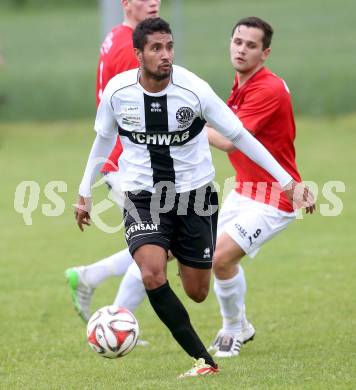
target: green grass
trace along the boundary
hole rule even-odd
[[[0,125],[0,161],[2,175],[0,241],[0,313],[1,319],[0,348],[0,388],[19,389],[191,389],[354,389],[356,380],[356,343],[354,335],[356,323],[355,294],[356,251],[353,239],[356,213],[355,198],[355,172],[354,134],[356,115],[337,120],[321,120],[301,119],[297,121],[299,131],[297,140],[298,160],[304,179],[317,181],[319,185],[330,180],[340,180],[346,183],[346,192],[339,194],[345,207],[339,217],[309,216],[297,221],[285,232],[264,247],[255,260],[244,260],[248,283],[247,305],[249,318],[258,330],[255,341],[243,348],[240,358],[220,361],[221,374],[216,377],[178,382],[175,377],[189,367],[190,359],[181,350],[154,314],[146,301],[139,309],[137,315],[143,335],[152,345],[146,349],[137,347],[129,356],[115,361],[102,359],[90,351],[85,339],[85,328],[74,312],[62,273],[69,266],[89,263],[124,247],[123,234],[107,235],[93,226],[83,233],[76,228],[71,205],[76,198],[77,188],[93,136],[90,121],[23,124],[9,123]],[[184,294],[173,263],[168,267],[171,285],[184,302],[203,341],[209,344],[220,326],[218,307],[212,290],[206,302],[199,304],[192,303]],[[41,188],[39,207],[32,215],[33,226],[25,226],[21,215],[15,212],[13,206],[15,189],[22,180],[36,180]],[[42,204],[50,202],[43,196],[44,185],[52,180],[64,180],[68,186],[68,192],[61,195],[67,205],[64,214],[58,217],[44,217],[41,211]],[[96,308],[112,302],[119,281],[113,278],[97,290],[93,304]],[[219,183],[232,172],[224,154],[216,153],[215,160]],[[104,217],[108,223],[117,223],[118,213],[109,210]],[[106,195],[102,188],[96,195],[97,201]],[[322,195],[317,203],[328,203]]]
[[[296,112],[311,115],[332,115],[353,112],[356,99],[356,72],[356,53],[353,49],[356,26],[354,22],[356,3],[351,0],[344,0],[342,4],[331,0],[301,0],[297,2],[289,0],[240,0],[225,0],[219,3],[215,1],[190,0],[182,2],[182,24],[180,30],[170,1],[162,1],[162,16],[171,22],[176,33],[178,63],[182,63],[207,79],[223,98],[228,97],[233,77],[228,54],[229,38],[232,26],[240,17],[255,14],[269,20],[275,29],[272,54],[267,64],[278,74],[286,80],[292,92]],[[0,52],[5,56],[6,64],[0,71],[0,102],[5,99],[5,103],[0,104],[0,120],[45,120],[91,117],[93,112],[95,99],[94,91],[95,77],[100,40],[100,16],[97,7],[49,8],[26,8],[14,10],[0,7]]]

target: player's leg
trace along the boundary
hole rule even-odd
[[[90,265],[70,268],[65,271],[65,274],[75,308],[84,321],[88,321],[90,317],[90,305],[92,297],[96,287],[109,277],[114,276],[119,276],[125,273],[129,266],[133,263],[133,259],[128,249],[125,249]]]
[[[135,312],[136,308],[142,303],[146,296],[146,292],[142,280],[141,274],[137,265],[134,261],[129,267],[124,276],[121,282],[116,296],[114,301],[114,305],[127,308],[132,312]],[[143,346],[147,346],[149,342],[140,338],[137,340],[137,345]]]
[[[117,294],[114,301],[114,305],[128,308],[133,313],[137,308],[147,296],[145,288],[143,283],[141,274],[140,270],[134,261],[129,267],[124,276],[119,286]],[[137,343],[137,345],[146,346],[150,343],[147,341],[140,338]],[[169,256],[168,261],[172,260],[173,258],[170,253]]]
[[[218,349],[216,356],[225,357],[235,356],[239,354],[239,349],[242,344],[252,339],[255,333],[254,328],[246,319],[244,300],[246,292],[246,283],[243,270],[239,263],[245,254],[253,258],[262,245],[288,226],[295,217],[294,213],[284,213],[270,206],[265,205],[242,196],[233,191],[225,201],[219,216],[218,241],[213,263],[213,268],[215,276],[214,290],[218,299],[223,320],[223,327],[219,332],[214,347]],[[235,340],[239,339],[240,343]]]
[[[214,285],[214,290],[219,303],[223,324],[221,329],[218,333],[211,349],[216,351],[215,356],[220,357],[224,357],[235,356],[239,354],[242,344],[250,340],[254,337],[255,331],[252,325],[246,319],[245,308],[246,283],[243,268],[238,265],[245,253],[241,248],[228,234],[224,233],[219,236],[216,249],[214,254],[213,267],[215,276]]]
[[[179,271],[184,289],[187,295],[196,302],[200,302],[204,301],[208,294],[210,285],[212,261],[216,240],[218,209],[218,198],[213,185],[210,183],[190,193],[189,199],[181,197],[187,201],[187,207],[182,209],[187,211],[183,214],[177,216],[178,222],[174,229],[174,240],[172,240],[172,253],[177,257]]]
[[[196,302],[200,302],[204,301],[209,291],[209,286],[211,275],[212,257],[215,245],[218,202],[217,195],[212,185],[208,185],[189,193],[189,201],[187,195],[179,196],[185,200],[188,200],[186,208],[182,207],[186,212],[176,216],[171,244],[171,251],[178,261],[179,272],[185,292],[192,299]],[[200,352],[197,346],[195,354],[189,353],[197,359],[196,363],[193,368],[182,375],[182,377],[189,376],[195,376],[205,374],[213,374],[217,372],[217,367],[212,358],[190,324],[191,330],[194,332],[197,343],[199,339]]]
[[[246,291],[246,282],[243,268],[239,265],[241,260],[245,255],[244,250],[226,233],[222,233],[218,239],[213,261],[213,271],[215,276],[214,281],[214,290],[218,299],[223,319],[223,329],[227,331],[240,331],[242,322],[245,318],[244,304]]]
[[[211,269],[203,269],[193,268],[182,264],[178,262],[179,274],[181,278],[184,290],[189,297],[196,302],[200,303],[204,301],[207,296],[209,292],[210,283],[211,275]]]
[[[146,293],[142,278],[141,272],[134,260],[128,268],[120,284],[114,301],[114,305],[128,308],[133,313],[139,305],[146,297]],[[169,253],[168,261],[172,261],[173,256]]]
[[[188,313],[179,299],[170,287],[169,283],[166,277],[165,269],[167,258],[167,252],[161,247],[154,245],[143,245],[135,251],[134,257],[139,267],[149,300],[154,310],[163,323],[165,324],[181,347],[191,356],[198,360],[201,358],[210,366],[215,368],[216,366],[212,358],[206,350],[203,344],[192,326]]]
[[[235,191],[231,191],[223,204],[219,214],[217,233],[218,237],[216,249],[214,254],[213,269],[215,275],[214,282],[214,290],[218,300],[223,321],[223,324],[209,350],[217,352],[219,348],[226,349],[226,348],[233,349],[235,355],[238,354],[242,344],[253,338],[255,332],[253,327],[246,319],[244,300],[246,292],[246,282],[243,269],[239,264],[246,252],[225,232],[226,225],[233,224],[236,217],[241,211],[241,205],[244,202],[238,198]],[[235,228],[239,230],[239,225],[235,223]],[[244,234],[243,230],[239,233]]]
[[[190,321],[189,315],[182,303],[171,288],[166,276],[167,253],[170,246],[173,234],[173,227],[176,223],[175,212],[159,214],[159,223],[152,221],[151,199],[152,195],[148,195],[143,191],[138,195],[127,193],[128,200],[125,205],[125,224],[127,231],[126,235],[130,250],[141,272],[143,282],[151,305],[158,316],[167,327],[180,346],[191,356],[198,360],[193,373],[199,375],[209,373],[214,373],[218,370],[213,360],[195,331]],[[134,212],[139,217],[134,219]],[[144,224],[135,220],[140,219]]]
[[[89,285],[93,288],[95,288],[104,281],[108,278],[112,276],[120,276],[124,274],[127,270],[132,263],[133,265],[133,259],[127,247],[126,249],[123,250],[103,259],[91,264],[84,267],[84,277],[88,285]]]
[[[90,314],[90,306],[93,294],[96,287],[108,278],[112,276],[119,276],[125,273],[130,265],[134,263],[133,259],[128,249],[125,249],[121,251],[87,266],[73,267],[66,270],[65,275],[74,305],[78,313],[84,321],[88,321]],[[115,191],[117,180],[117,172],[110,172],[104,175],[103,179],[106,184],[113,195],[112,199],[121,199],[121,194]],[[120,200],[117,202],[120,208]]]
[[[146,297],[146,293],[144,285],[142,279],[140,270],[134,261],[129,267],[126,272],[121,282],[116,296],[114,301],[114,305],[127,308],[132,312],[134,312],[138,306]]]

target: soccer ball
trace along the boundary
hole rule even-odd
[[[87,327],[87,339],[91,348],[101,356],[112,359],[122,357],[129,353],[136,345],[139,333],[139,328],[138,323],[134,315],[126,308],[110,305],[112,306],[106,306],[96,311],[89,320]]]

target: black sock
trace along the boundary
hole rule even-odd
[[[189,315],[183,305],[170,287],[168,281],[164,285],[152,290],[146,290],[148,297],[153,308],[160,319],[168,328],[176,340],[180,345],[188,354],[196,359],[200,358],[204,358],[206,363],[214,367],[217,366],[210,355],[207,351],[199,337],[196,333],[190,321]]]

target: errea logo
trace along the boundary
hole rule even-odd
[[[152,102],[151,105],[151,110],[149,111],[154,112],[162,112],[161,104],[158,102]]]
[[[210,258],[210,248],[206,247],[208,248],[205,248],[203,258]]]

